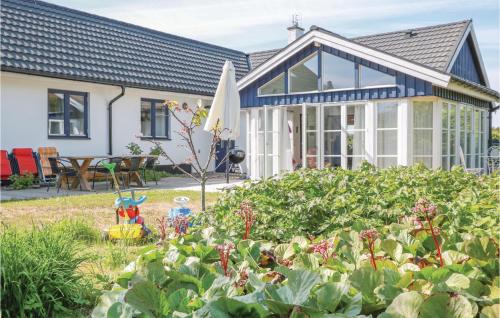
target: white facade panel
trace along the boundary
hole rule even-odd
[[[108,103],[122,91],[116,86],[89,83],[36,76],[2,72],[0,108],[1,126],[0,148],[10,152],[12,148],[23,147],[29,147],[35,150],[39,147],[50,146],[56,147],[61,155],[108,155]],[[177,100],[179,104],[186,103],[194,107],[201,98],[204,105],[210,105],[211,97],[130,88],[126,88],[125,95],[116,101],[113,105],[113,155],[128,154],[127,144],[134,142],[140,145],[143,150],[148,153],[153,145],[148,141],[140,139],[141,126],[140,115],[141,98]],[[48,89],[56,89],[88,93],[88,107],[89,111],[88,130],[89,138],[85,139],[48,138]],[[182,143],[177,133],[180,125],[172,117],[171,122],[171,140],[161,140],[162,147],[179,163],[183,163],[189,155],[187,150],[179,147]],[[194,136],[194,142],[198,149],[200,158],[204,161],[208,154],[208,146],[211,141],[211,135],[201,129]],[[245,140],[246,124],[242,119],[242,135],[237,142],[241,149],[245,149]],[[165,159],[160,163],[169,164]],[[188,119],[187,114],[180,114]]]

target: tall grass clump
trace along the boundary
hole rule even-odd
[[[80,266],[89,259],[79,247],[78,242],[71,238],[71,232],[59,231],[57,226],[52,225],[25,231],[4,227],[0,234],[1,276],[1,311],[2,317],[47,317],[61,316],[72,317],[79,315],[77,313],[93,305],[96,295],[91,283],[79,270]]]

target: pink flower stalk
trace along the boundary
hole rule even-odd
[[[241,217],[244,221],[245,225],[245,232],[243,238],[244,240],[248,239],[250,232],[250,231],[255,220],[255,215],[253,212],[251,201],[245,200],[240,204],[240,210],[236,212],[237,215]]]
[[[229,257],[232,249],[234,249],[234,243],[230,242],[226,244],[220,244],[216,246],[216,249],[219,254],[221,265],[225,274],[223,275],[229,277],[228,266]]]
[[[437,207],[425,198],[420,198],[417,202],[414,208],[413,207],[413,212],[417,214],[418,216],[422,217],[426,220],[429,225],[429,229],[433,239],[436,248],[440,263],[440,267],[444,267],[444,264],[441,253],[441,248],[437,239],[437,236],[440,235],[440,229],[433,226],[433,220],[437,213]]]
[[[173,219],[172,224],[175,229],[175,233],[179,235],[186,234],[187,234],[189,225],[189,221],[188,217],[180,215],[178,215]]]
[[[319,253],[323,258],[324,262],[327,262],[328,258],[334,256],[334,253],[330,254],[329,251],[329,249],[333,248],[333,243],[327,240],[324,240],[319,243],[312,246],[312,251],[316,253]]]
[[[370,229],[366,230],[362,230],[360,234],[360,238],[367,241],[369,250],[370,252],[370,256],[371,264],[375,271],[376,270],[377,270],[374,253],[374,244],[376,240],[379,236],[379,234],[376,229]]]
[[[156,218],[158,232],[160,237],[160,241],[161,241],[165,240],[167,233],[167,225],[166,218],[167,217],[163,216],[160,218]]]

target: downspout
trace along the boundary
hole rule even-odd
[[[113,103],[122,97],[125,93],[125,88],[122,84],[120,87],[121,89],[121,93],[112,99],[108,104],[108,155],[112,155],[112,128],[112,107]]]

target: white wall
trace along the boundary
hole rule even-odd
[[[0,121],[1,125],[0,136],[0,147],[10,152],[13,147],[30,147],[36,150],[39,146],[55,146],[61,155],[106,155],[108,151],[108,117],[107,108],[108,102],[120,93],[121,89],[117,86],[105,85],[27,75],[1,72]],[[140,114],[140,98],[166,99],[175,100],[181,104],[185,102],[192,106],[196,106],[199,98],[204,99],[204,105],[209,105],[210,97],[165,92],[139,89],[126,88],[125,95],[113,104],[113,154],[119,155],[129,153],[125,146],[131,142],[137,142],[147,153],[153,144],[137,138],[141,131]],[[57,89],[87,92],[89,97],[89,139],[48,139],[48,113],[48,89]],[[179,125],[172,119],[171,135],[172,140],[161,142],[164,148],[177,162],[182,163],[189,155],[188,151],[178,146],[182,143],[176,133],[179,129]],[[195,144],[199,151],[201,157],[204,161],[208,153],[208,145],[210,141],[210,134],[201,130],[195,134]]]

